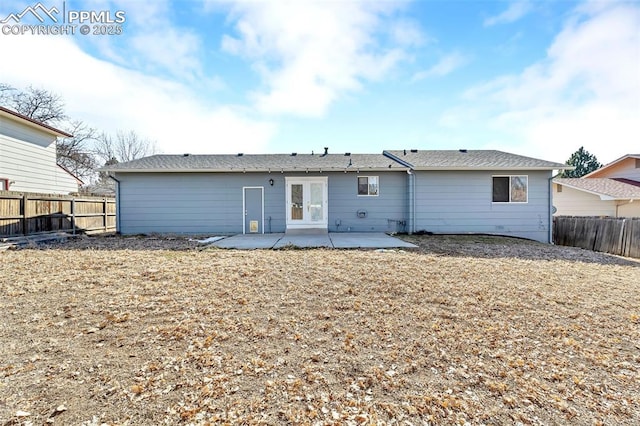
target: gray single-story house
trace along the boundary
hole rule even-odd
[[[156,155],[105,167],[117,183],[118,231],[123,234],[152,233],[219,234],[284,232],[302,229],[318,229],[333,232],[389,232],[478,233],[514,236],[549,242],[551,222],[551,179],[553,170],[564,169],[567,165],[491,150],[392,150],[377,154],[329,154],[326,148],[323,154],[209,155]]]

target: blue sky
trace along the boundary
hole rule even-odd
[[[107,132],[129,129],[154,140],[163,153],[248,153],[317,152],[327,145],[331,152],[380,152],[384,149],[497,149],[562,162],[582,145],[605,163],[640,149],[640,4],[636,2],[444,1],[186,1],[65,1],[65,10],[125,12],[121,35],[24,35],[0,34],[0,57],[20,59],[0,68],[0,81],[22,88],[30,84],[62,94],[70,116]],[[0,4],[0,20],[38,2],[15,1]],[[41,4],[62,9],[62,1],[50,0]]]

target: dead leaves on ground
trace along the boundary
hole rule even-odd
[[[4,252],[0,270],[0,395],[0,419],[16,424],[49,422],[64,424],[205,424],[209,423],[380,424],[471,424],[522,423],[633,424],[639,421],[640,356],[638,351],[640,291],[639,267],[607,260],[583,262],[557,248],[554,259],[546,246],[531,244],[511,245],[518,255],[474,256],[464,253],[449,257],[422,252],[393,253],[329,250],[264,251],[162,251],[159,240],[152,240],[153,250],[141,250],[139,238],[133,250],[127,250],[124,240],[116,239],[112,250],[101,240],[101,250],[90,250],[82,240],[81,249],[25,250]],[[461,243],[448,249],[460,251]]]

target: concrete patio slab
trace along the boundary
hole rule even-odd
[[[240,234],[225,238],[215,242],[211,245],[216,247],[230,249],[268,249],[273,248],[278,241],[285,235],[281,233],[274,233],[272,234]]]
[[[383,233],[330,233],[329,236],[334,247],[337,248],[414,248],[418,247],[415,245]]]
[[[330,238],[328,233],[320,234],[317,233],[313,234],[293,234],[287,233],[272,247],[276,249],[288,246],[293,246],[303,248],[321,248],[319,247],[333,248]]]
[[[347,248],[415,248],[416,246],[383,233],[315,233],[305,234],[275,233],[273,234],[239,234],[221,239],[210,244],[212,246],[228,249],[277,249],[292,246],[303,248],[336,248],[340,249]]]

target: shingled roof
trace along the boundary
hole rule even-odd
[[[384,153],[416,170],[541,170],[574,169],[566,164],[557,163],[509,153],[496,150],[391,150]]]
[[[282,172],[318,171],[399,170],[406,170],[405,166],[381,154],[278,154],[190,155],[155,155],[127,162],[104,167],[100,170],[114,172]]]
[[[640,200],[640,182],[624,179],[600,178],[556,178],[552,182],[582,191],[591,193],[599,196],[603,199],[610,200]]]
[[[112,172],[274,172],[317,171],[356,171],[405,170],[411,168],[417,170],[539,170],[572,169],[572,167],[563,164],[492,150],[392,150],[377,154],[268,154],[204,155],[156,155],[105,167],[100,170]]]

